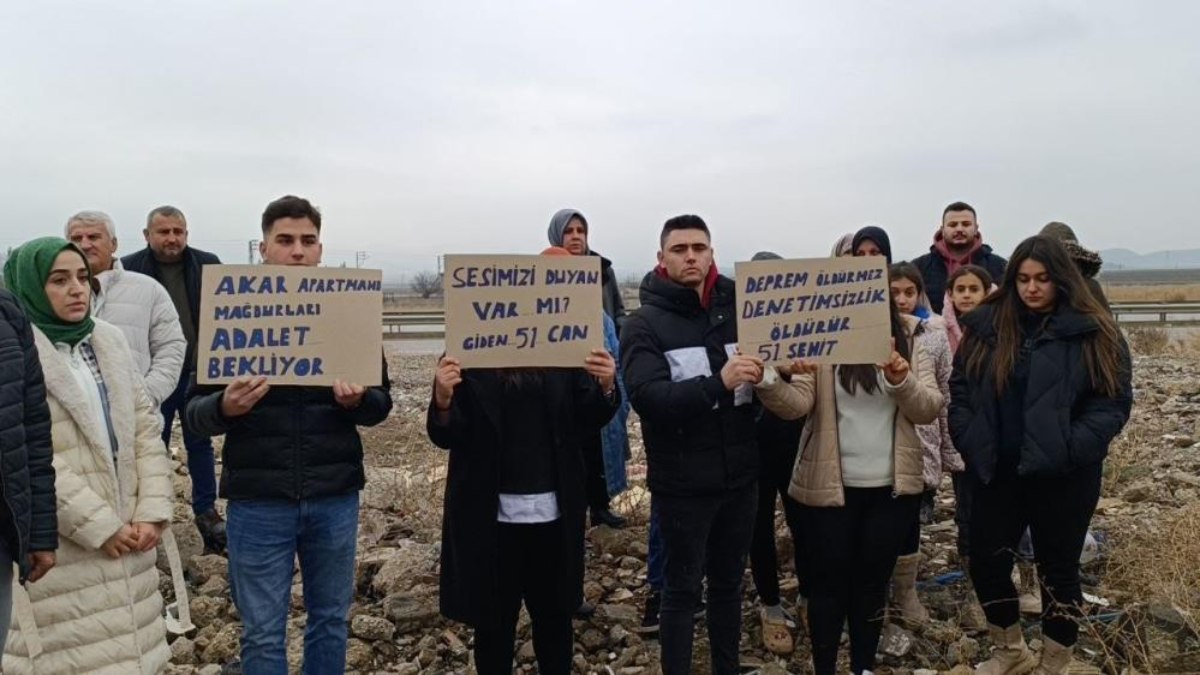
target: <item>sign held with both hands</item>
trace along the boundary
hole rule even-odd
[[[529,367],[562,367],[581,368],[592,349],[604,347],[601,293],[602,278],[600,260],[595,256],[491,255],[446,255],[443,280],[446,314],[446,354],[459,360],[463,368]]]
[[[366,386],[381,384],[382,329],[382,272],[378,270],[267,265],[203,265],[197,343],[197,381],[201,384],[227,384],[239,376],[265,376],[270,385],[330,386],[338,379]]]
[[[783,365],[800,358],[826,364],[874,364],[886,361],[890,355],[890,287],[886,259],[880,256],[736,262],[737,301],[739,345],[743,353],[761,358],[767,365]]]

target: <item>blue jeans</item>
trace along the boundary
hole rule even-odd
[[[307,620],[305,629],[303,673],[307,675],[342,673],[345,669],[349,611],[353,597],[359,493],[303,500],[232,500],[228,502],[227,523],[231,593],[243,622],[241,645],[242,668],[245,675],[287,675],[286,633],[294,560],[299,556]]]
[[[661,592],[665,575],[666,553],[661,531],[659,510],[655,498],[651,494],[650,516],[648,533],[647,582],[653,591]]]
[[[210,438],[192,434],[183,421],[182,411],[186,404],[186,394],[192,374],[186,371],[181,374],[180,381],[176,389],[162,405],[161,410],[164,419],[163,438],[164,446],[169,448],[173,423],[177,411],[180,415],[189,473],[192,485],[192,504],[194,513],[198,515],[213,510],[217,494],[214,449]]]

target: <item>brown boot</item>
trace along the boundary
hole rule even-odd
[[[965,632],[972,633],[981,632],[987,629],[987,620],[974,588],[974,584],[969,572],[969,557],[961,556],[960,563],[965,573],[968,590],[960,609],[958,624]]]
[[[1004,629],[990,624],[988,628],[993,646],[992,656],[976,668],[975,672],[987,675],[1023,675],[1032,671],[1037,665],[1037,661],[1033,653],[1028,649],[1019,622]]]
[[[892,602],[900,612],[902,620],[909,625],[919,625],[927,623],[930,617],[927,611],[920,602],[915,585],[921,557],[921,553],[916,553],[899,557],[895,566],[892,579]]]
[[[1045,638],[1040,663],[1034,673],[1038,675],[1062,675],[1069,672],[1069,668],[1072,662],[1074,647],[1066,647],[1049,638]]]
[[[1021,561],[1015,565],[1020,577],[1019,587],[1019,606],[1021,614],[1041,616],[1042,611],[1042,604],[1040,586],[1037,573],[1036,566],[1033,562]]]

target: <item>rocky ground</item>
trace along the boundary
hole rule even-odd
[[[1092,527],[1103,536],[1100,558],[1085,567],[1090,605],[1079,653],[1092,672],[1200,672],[1200,574],[1196,570],[1200,554],[1200,383],[1194,351],[1160,345],[1137,357],[1135,415],[1106,465],[1105,492]],[[440,618],[437,609],[438,548],[445,456],[424,437],[424,414],[433,362],[430,356],[393,356],[391,364],[396,407],[388,422],[366,432],[368,484],[364,492],[358,549],[357,594],[352,614],[348,668],[359,673],[458,673],[470,670],[471,630]],[[635,634],[645,593],[647,496],[640,438],[633,424],[634,459],[629,468],[633,486],[616,504],[632,523],[626,530],[592,529],[588,534],[586,597],[599,607],[593,619],[576,622],[575,671],[631,675],[657,673],[657,644]],[[936,523],[924,530],[921,596],[936,620],[914,633],[890,625],[883,641],[880,673],[965,672],[988,650],[987,636],[960,631],[957,619],[966,587],[955,555],[951,489],[947,480],[938,503]],[[187,503],[186,465],[178,463],[176,525],[189,578],[192,616],[198,630],[172,639],[173,672],[214,674],[237,654],[239,622],[229,596],[224,557],[202,555]],[[799,637],[794,655],[776,658],[762,648],[753,588],[747,574],[741,654],[746,673],[810,673],[807,642]],[[289,661],[298,669],[304,623],[298,574],[289,624]],[[790,563],[791,543],[781,520],[778,524],[785,603],[794,602],[796,586]],[[527,617],[521,617],[518,658],[523,671],[535,671]],[[707,644],[699,623],[695,672],[707,672]],[[1026,623],[1028,638],[1038,639],[1036,623]]]

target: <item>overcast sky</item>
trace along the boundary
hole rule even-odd
[[[726,267],[762,248],[793,256],[824,255],[839,234],[870,223],[889,229],[899,258],[927,249],[945,203],[961,198],[977,206],[985,238],[1004,253],[1051,218],[1067,221],[1092,248],[1127,247],[1141,252],[1200,246],[1196,215],[1200,208],[1200,1],[824,2],[495,2],[127,1],[115,2],[8,2],[0,10],[0,240],[5,247],[44,233],[58,233],[69,213],[87,208],[105,209],[117,219],[123,252],[140,248],[145,212],[162,202],[177,205],[188,214],[193,245],[215,251],[229,262],[244,262],[265,203],[286,192],[310,197],[325,213],[326,263],[352,262],[357,249],[390,273],[431,268],[443,252],[538,252],[550,215],[561,206],[577,207],[590,218],[592,244],[628,275],[651,267],[662,221],[684,211],[703,215],[713,230],[718,263]]]

